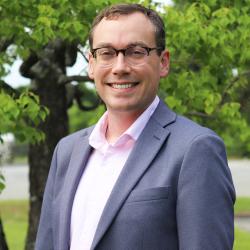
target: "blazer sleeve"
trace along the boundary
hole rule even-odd
[[[186,151],[183,160],[179,176],[177,191],[177,219],[179,242],[179,249],[206,250],[226,250],[233,249],[234,233],[234,212],[235,192],[230,171],[227,162],[226,154],[224,145],[221,139],[212,133],[207,135],[200,135],[193,139]]]
[[[54,191],[53,189],[53,185],[55,178],[57,166],[57,156],[58,144],[56,148],[55,148],[52,160],[48,177],[45,190],[44,193],[43,202],[41,212],[39,225],[36,240],[35,246],[35,250],[52,250],[54,249],[53,244],[53,232],[52,228],[53,214],[52,204]]]

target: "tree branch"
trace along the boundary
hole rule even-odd
[[[8,250],[9,249],[7,245],[6,238],[4,231],[2,221],[0,216],[0,249],[4,250]]]
[[[19,69],[20,72],[23,77],[24,75],[24,77],[32,79],[36,77],[35,76],[33,72],[31,70],[32,66],[37,63],[39,59],[37,54],[35,52],[31,52],[29,56],[21,65]]]
[[[205,113],[196,111],[190,111],[192,112],[188,112],[187,115],[189,116],[193,116],[205,118],[213,119],[216,117],[213,115],[209,115]]]
[[[69,83],[73,81],[82,82],[93,82],[92,79],[91,79],[87,76],[76,75],[70,76],[62,75],[61,77],[60,75],[59,84],[65,84]]]
[[[78,48],[78,51],[83,57],[86,61],[88,64],[89,61],[85,54]]]
[[[87,89],[84,90],[79,87],[79,84],[78,86],[74,86],[75,94],[74,92],[74,97],[78,105],[79,109],[83,110],[84,111],[89,111],[94,109],[98,107],[101,102],[101,100],[98,96],[91,94],[91,92],[88,93]],[[88,100],[89,105],[83,104],[85,103],[81,101],[83,100]]]
[[[12,43],[14,39],[14,37],[7,39],[1,39],[0,42],[0,53],[6,51],[6,50]]]
[[[81,97],[80,95],[75,95],[75,98],[78,105],[79,109],[85,111],[89,111],[95,109],[99,106],[100,102],[99,98],[98,100],[97,98],[94,103],[90,106],[85,106],[87,105],[82,104]]]
[[[0,80],[0,89],[2,89],[7,93],[11,95],[15,94],[13,95],[18,96],[20,94],[19,91],[13,88],[8,84],[2,80]]]
[[[228,93],[228,89],[229,91],[237,81],[240,80],[241,77],[244,76],[250,76],[250,71],[246,71],[242,73],[231,80],[228,84],[224,90],[222,94],[221,105],[225,104],[224,103],[224,99],[225,100]]]

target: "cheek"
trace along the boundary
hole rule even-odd
[[[155,65],[147,69],[146,70],[144,76],[152,87],[152,88],[156,88],[158,86],[160,78],[160,72],[159,67],[156,66],[158,65]]]
[[[89,65],[88,68],[88,75],[91,80],[95,79],[94,78],[93,69],[92,70],[91,65]]]
[[[99,72],[97,69],[94,73],[94,78],[93,78],[95,85],[95,86],[97,93],[102,94],[100,93],[104,92],[105,84],[104,85],[105,80],[103,79],[105,79],[104,75],[102,71]]]
[[[101,86],[99,82],[97,81],[99,80],[95,80],[95,87],[97,92],[99,93],[101,89]]]
[[[107,73],[107,69],[103,68],[100,68],[96,66],[94,67],[93,68],[93,77],[94,81],[99,83],[100,82],[106,81],[105,80],[105,76],[106,76],[108,72]]]
[[[89,56],[88,70],[88,74],[89,78],[93,80],[94,78],[94,70],[95,64],[94,60],[92,56]]]

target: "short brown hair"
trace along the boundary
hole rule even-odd
[[[111,19],[115,17],[117,17],[121,15],[128,15],[137,12],[139,12],[145,15],[151,22],[154,25],[155,29],[155,39],[157,48],[159,48],[158,53],[158,54],[165,49],[165,30],[164,23],[162,19],[158,14],[157,12],[151,9],[145,7],[139,4],[115,4],[104,9],[96,16],[92,24],[91,29],[89,35],[89,44],[91,49],[92,49],[93,43],[93,33],[96,26],[100,23],[103,18]]]

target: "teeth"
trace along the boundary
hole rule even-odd
[[[112,87],[118,89],[122,89],[129,88],[133,87],[133,84],[131,83],[129,84],[112,84]]]

